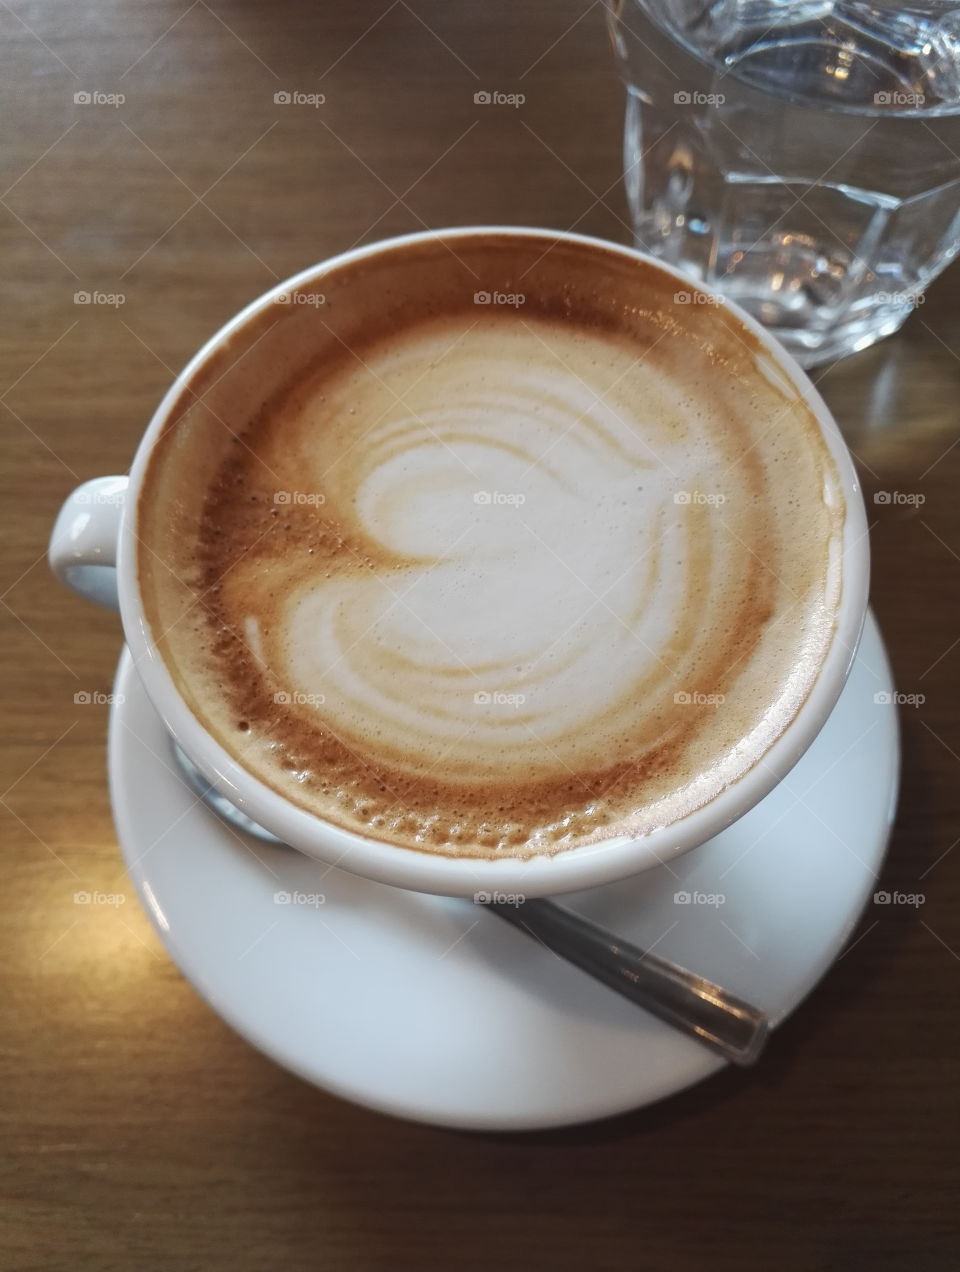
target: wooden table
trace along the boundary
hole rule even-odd
[[[514,1136],[458,1134],[395,1121],[343,1103],[289,1076],[237,1038],[182,980],[137,906],[101,913],[74,904],[75,891],[123,889],[103,758],[108,708],[75,703],[76,692],[108,692],[121,641],[116,620],[55,587],[44,564],[46,536],[61,499],[81,478],[123,470],[169,378],[216,327],[275,280],[356,242],[445,223],[542,223],[627,240],[619,167],[621,101],[598,6],[582,0],[312,3],[307,0],[152,0],[138,4],[11,1],[0,5],[2,129],[0,240],[6,280],[0,371],[5,411],[2,715],[4,719],[3,1036],[0,1266],[11,1269],[544,1268],[939,1270],[956,1265],[957,990],[960,985],[960,737],[956,726],[960,650],[960,317],[948,272],[898,337],[830,369],[819,381],[861,463],[873,528],[874,602],[903,692],[925,694],[923,706],[905,710],[901,811],[881,887],[925,894],[923,908],[872,907],[827,980],[777,1035],[757,1072],[724,1074],[658,1107],[573,1131]],[[474,91],[523,92],[523,109],[474,107]],[[325,106],[275,104],[275,93],[324,93]],[[875,490],[922,494],[924,504],[873,504]],[[77,291],[124,297],[124,304],[74,302]]]

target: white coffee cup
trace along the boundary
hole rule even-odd
[[[817,419],[840,477],[847,505],[842,554],[842,592],[836,617],[835,636],[808,698],[761,761],[704,807],[639,839],[616,838],[548,856],[497,859],[455,858],[399,847],[347,831],[296,806],[245,770],[201,724],[183,699],[157,650],[144,610],[137,580],[138,500],[151,452],[181,394],[231,337],[284,294],[313,285],[332,270],[405,243],[477,234],[539,236],[597,247],[639,260],[690,288],[690,279],[630,249],[576,235],[511,227],[474,227],[417,234],[360,248],[316,266],[278,285],[231,320],[196,354],[162,400],[139,445],[129,477],[109,476],[86,482],[68,497],[54,526],[49,551],[50,565],[59,579],[90,600],[120,609],[126,639],[145,689],[169,731],[214,786],[252,818],[307,855],[376,881],[418,891],[465,897],[502,892],[529,897],[556,894],[612,882],[657,865],[708,840],[758,803],[793,767],[830,716],[853,662],[866,610],[869,562],[866,519],[856,473],[845,444],[828,410],[798,365],[751,318],[729,302],[716,297],[760,341],[773,365]]]

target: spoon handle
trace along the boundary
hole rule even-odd
[[[539,939],[548,949],[638,1005],[720,1053],[728,1060],[745,1067],[755,1062],[765,1044],[769,1027],[766,1015],[712,982],[624,941],[585,918],[549,900],[538,899],[515,905],[493,902],[490,906],[500,917]]]

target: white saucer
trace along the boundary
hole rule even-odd
[[[193,797],[173,768],[166,736],[125,653],[119,666],[110,733],[109,766],[114,813],[127,868],[170,956],[210,1004],[244,1037],[289,1070],[347,1099],[398,1116],[463,1128],[515,1130],[550,1127],[600,1118],[663,1098],[715,1072],[724,1062],[572,968],[480,906],[391,889],[233,834]],[[877,628],[871,615],[850,681],[822,734],[786,780],[754,810],[711,842],[671,863],[627,882],[567,897],[562,900],[658,954],[702,973],[764,1009],[779,1023],[804,998],[843,948],[878,875],[893,814],[898,774],[896,707],[875,703],[874,695],[892,692],[891,674]],[[723,904],[674,901],[675,893],[724,895]],[[284,904],[275,894],[308,899]]]

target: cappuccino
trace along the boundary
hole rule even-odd
[[[834,637],[846,509],[839,477],[816,418],[753,334],[722,306],[689,303],[692,290],[655,267],[595,246],[504,233],[402,245],[328,271],[297,293],[324,299],[263,309],[212,357],[177,405],[152,458],[140,503],[140,581],[154,640],[194,714],[247,770],[291,801],[337,826],[405,848],[454,856],[528,856],[652,832],[705,805],[762,760],[804,703]]]

